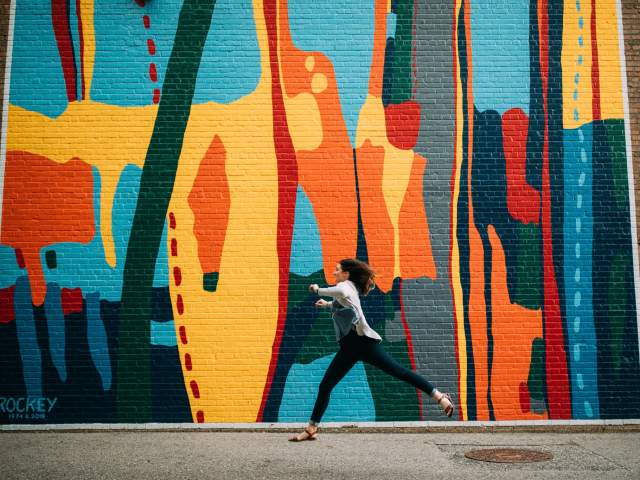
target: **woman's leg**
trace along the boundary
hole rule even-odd
[[[449,394],[444,394],[439,391],[426,379],[400,364],[388,354],[385,351],[379,343],[366,339],[361,339],[361,352],[362,360],[403,381],[407,382],[431,396],[440,406],[444,413],[449,417],[453,416],[454,406]]]
[[[348,373],[358,360],[357,356],[352,352],[341,347],[328,367],[320,384],[316,401],[311,416],[310,425],[317,426],[328,406],[331,392],[339,382]]]
[[[336,385],[345,376],[358,360],[356,356],[353,352],[349,353],[350,349],[344,349],[341,347],[327,369],[319,386],[319,390],[309,423],[303,432],[289,439],[291,441],[295,441],[314,440],[318,425],[328,405],[331,392]]]
[[[379,343],[365,339],[361,340],[366,343],[362,349],[362,360],[378,368],[384,372],[396,378],[406,382],[425,392],[431,397],[436,392],[435,387],[426,379],[407,368],[403,366],[388,354]]]

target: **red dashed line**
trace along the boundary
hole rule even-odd
[[[180,286],[181,282],[181,269],[177,266],[173,268],[174,279],[176,286]]]
[[[154,62],[151,62],[149,66],[149,77],[153,83],[157,83],[158,78],[156,66]],[[147,38],[147,44],[148,52],[150,56],[154,56],[156,52],[156,47],[152,38]],[[158,88],[154,88],[152,92],[152,100],[154,104],[158,104],[160,100],[160,91]],[[147,14],[142,16],[143,22],[145,29],[150,29],[150,18]],[[145,7],[145,0],[135,0],[138,6]]]
[[[183,300],[181,294],[178,294],[177,299],[177,309],[179,314],[182,315],[184,312],[184,307]]]
[[[152,62],[149,66],[149,74],[150,78],[154,83],[157,82],[157,70],[155,65],[156,64]]]
[[[179,328],[179,332],[180,338],[182,344],[186,345],[188,342],[186,334],[186,330],[184,326],[180,326]]]
[[[196,381],[195,380],[191,380],[190,385],[193,395],[196,399],[199,399],[200,398],[200,394],[198,385]]]
[[[175,285],[178,288],[182,282],[182,275],[180,266],[173,267],[173,274]],[[189,383],[193,397],[200,400],[200,393],[198,384],[196,380],[192,379]],[[181,344],[186,346],[188,343],[186,329],[184,325],[180,325],[178,331]],[[191,354],[184,352],[184,367],[187,372],[191,372],[193,368]],[[184,304],[182,295],[179,292],[176,299],[176,308],[179,315],[183,315],[184,311]],[[176,238],[171,238],[171,253],[172,257],[177,257],[178,247],[178,243]],[[172,230],[176,230],[176,218],[174,212],[169,212],[169,225]],[[196,421],[199,423],[204,423],[204,413],[201,409],[196,412]]]

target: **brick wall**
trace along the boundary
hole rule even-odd
[[[640,147],[640,90],[639,86],[640,44],[640,9],[638,3],[631,0],[623,0],[622,2],[625,49],[628,88],[629,108],[631,124],[631,133],[632,154],[633,158],[636,201],[636,206],[640,197],[638,193],[637,180],[639,175]]]
[[[278,422],[307,420],[321,379],[338,347],[329,311],[316,309],[307,285],[332,283],[336,261],[348,256],[369,260],[377,272],[377,289],[362,299],[364,313],[392,358],[454,395],[455,420],[611,419],[640,417],[640,371],[627,170],[615,21],[615,2],[549,2],[549,17],[529,15],[530,2],[411,0],[356,2],[336,0],[320,7],[302,0],[224,1],[185,0],[182,17],[179,2],[171,0],[119,2],[110,11],[78,9],[51,18],[49,6],[16,0],[21,10],[14,37],[13,82],[7,131],[0,265],[0,423],[133,422]],[[425,393],[359,362],[334,390],[324,421],[447,420]],[[640,174],[639,62],[640,14],[636,1],[622,1],[635,180]],[[10,1],[0,0],[0,44],[6,45]],[[597,35],[591,31],[591,5],[596,3]]]

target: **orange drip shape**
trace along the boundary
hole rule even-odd
[[[39,306],[43,304],[46,293],[45,279],[40,257],[40,250],[48,245],[63,242],[89,243],[94,236],[95,230],[93,203],[93,181],[91,166],[76,158],[60,164],[42,156],[20,151],[11,151],[7,153],[5,168],[2,226],[0,242],[22,251],[30,283],[33,304]]]

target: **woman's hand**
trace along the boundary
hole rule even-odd
[[[319,288],[319,285],[317,284],[313,284],[309,285],[309,291],[312,293],[317,293]]]
[[[315,304],[316,307],[319,308],[328,308],[329,304],[329,302],[323,299],[319,299]]]

